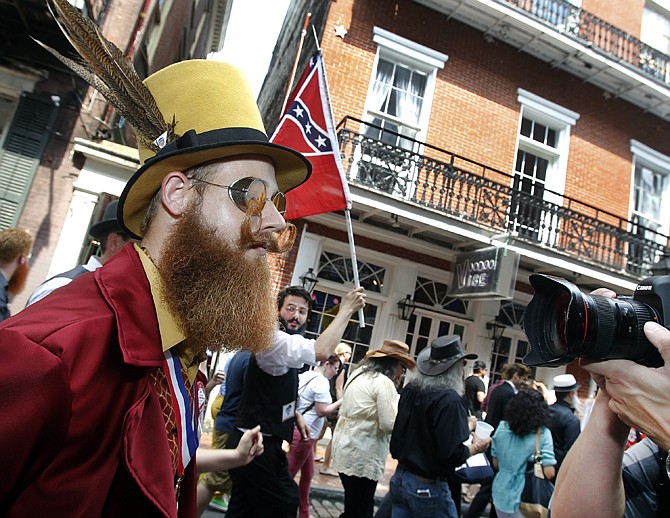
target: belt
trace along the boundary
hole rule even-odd
[[[429,483],[435,483],[443,481],[446,481],[446,476],[438,476],[434,478],[425,477],[417,474],[403,465],[399,463],[398,469],[405,471],[411,474],[419,481]]]

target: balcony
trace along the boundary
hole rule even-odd
[[[637,278],[651,276],[651,267],[667,249],[668,237],[632,221],[546,189],[542,198],[529,194],[514,176],[430,145],[402,137],[412,146],[411,150],[398,147],[366,135],[380,133],[381,128],[351,117],[346,117],[337,127],[342,160],[349,183],[381,195],[462,221],[491,234],[509,233],[519,241],[566,255],[571,259]],[[385,129],[382,135],[393,133]]]
[[[482,32],[484,38],[489,42],[501,41],[601,89],[606,99],[622,99],[670,123],[670,57],[638,40],[631,35],[565,0],[415,0],[415,1],[474,28]]]
[[[651,78],[659,80],[665,84],[670,86],[670,57],[663,53],[647,45],[629,34],[586,11],[573,5],[565,0],[504,0],[507,2],[560,31],[573,36],[621,61],[632,65]]]

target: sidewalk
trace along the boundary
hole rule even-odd
[[[338,518],[344,509],[344,492],[339,477],[320,474],[320,471],[323,467],[323,462],[316,462],[314,476],[312,480],[310,495],[310,518]],[[387,460],[383,477],[378,483],[375,496],[375,512],[389,489],[389,482],[395,471],[397,462],[389,456]],[[323,456],[330,437],[329,429],[323,439],[317,445],[317,455]],[[202,516],[206,518],[225,518],[225,512],[208,509]],[[211,439],[203,433],[202,447],[208,447],[211,443]],[[481,518],[489,517],[488,508]],[[467,510],[468,504],[462,504],[462,511]],[[298,474],[296,481],[300,478]]]
[[[344,491],[338,476],[323,475],[319,472],[323,467],[323,462],[316,462],[314,476],[312,480],[310,495],[311,508],[310,513],[313,518],[338,518],[344,509]],[[375,498],[375,511],[388,490],[390,479],[395,471],[397,462],[389,456],[386,465],[383,479],[378,482]],[[323,456],[330,437],[329,429],[323,439],[317,445],[317,455]],[[206,518],[222,518],[226,516],[224,512],[208,509],[202,516]],[[205,431],[201,439],[201,447],[209,447],[211,443],[211,433]],[[300,479],[298,474],[296,481]]]

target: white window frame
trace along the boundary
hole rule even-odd
[[[658,173],[664,174],[666,178],[663,192],[661,202],[660,226],[658,230],[660,234],[666,235],[670,234],[670,156],[665,155],[636,140],[631,139],[630,144],[630,150],[633,155],[631,177],[630,208],[630,214],[629,219],[633,220],[635,213],[635,171],[638,166],[646,166]]]
[[[640,40],[644,43],[657,50],[666,54],[670,51],[670,0],[646,0],[641,21]],[[665,23],[658,24],[659,20],[665,21]]]
[[[549,159],[549,165],[545,185],[547,189],[563,194],[565,190],[568,157],[569,153],[570,130],[581,116],[580,114],[520,88],[517,91],[517,100],[521,106],[517,132],[517,138],[516,151],[514,157],[515,163],[519,149]],[[523,118],[528,118],[545,125],[555,130],[557,134],[557,147],[553,148],[521,135],[521,126]],[[561,200],[551,199],[545,196],[545,200],[560,204]]]
[[[520,112],[518,122],[516,147],[512,167],[514,177],[516,177],[516,161],[520,151],[526,152],[548,160],[547,172],[544,183],[545,189],[543,196],[544,201],[562,206],[566,181],[571,127],[575,125],[580,116],[580,114],[520,88],[517,91],[517,100],[520,105]],[[522,122],[525,117],[553,129],[556,133],[556,148],[552,147],[534,140],[521,134]],[[555,242],[560,223],[553,214],[546,213],[541,216],[543,221],[542,228],[547,229],[542,233],[538,233],[539,240],[550,245]],[[513,178],[510,185],[514,184]]]
[[[368,119],[368,114],[377,114],[371,107],[373,97],[374,83],[377,76],[377,69],[380,58],[399,63],[422,72],[426,74],[426,85],[422,108],[416,133],[415,140],[424,141],[431,113],[438,69],[443,69],[448,59],[447,55],[375,26],[373,30],[373,41],[377,46],[377,50],[370,80],[364,108],[364,120]]]

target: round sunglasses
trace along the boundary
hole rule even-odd
[[[266,184],[260,179],[252,177],[247,177],[237,180],[229,185],[219,184],[196,178],[189,177],[189,179],[209,185],[227,189],[231,199],[240,210],[246,214],[250,200],[261,200],[261,210],[263,209],[267,198]],[[286,211],[286,198],[283,192],[278,191],[270,198],[280,215],[284,215]]]

